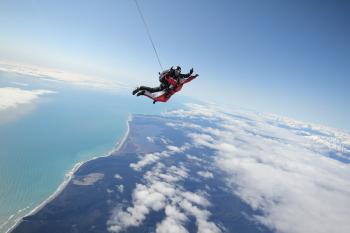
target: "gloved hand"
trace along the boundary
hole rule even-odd
[[[193,68],[191,68],[189,74],[190,72],[190,76],[193,72]]]

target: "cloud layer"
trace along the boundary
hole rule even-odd
[[[211,213],[205,208],[211,205],[210,203],[202,193],[194,193],[186,190],[181,184],[182,181],[188,178],[188,172],[186,168],[182,166],[172,166],[168,167],[158,161],[152,168],[144,174],[143,178],[145,182],[137,184],[132,194],[132,206],[127,206],[119,205],[113,211],[110,219],[107,224],[109,232],[121,232],[132,226],[140,226],[148,215],[152,212],[158,212],[163,210],[165,214],[165,218],[156,225],[156,233],[183,233],[188,232],[184,226],[189,220],[190,215],[195,218],[198,232],[204,233],[219,233],[221,231],[217,225],[209,220]]]
[[[181,123],[170,123],[172,127],[187,132],[188,137],[192,140],[194,147],[212,149],[215,154],[215,166],[226,174],[225,183],[231,190],[232,194],[239,197],[254,210],[263,213],[252,216],[254,220],[278,232],[296,233],[309,232],[350,232],[350,211],[348,207],[350,203],[350,168],[349,164],[350,152],[350,135],[344,132],[327,127],[295,121],[287,118],[239,110],[231,111],[214,106],[190,105],[187,109],[177,110],[166,113],[165,116],[177,117],[183,119]],[[204,175],[210,177],[209,173],[202,173]]]
[[[141,178],[136,181],[135,187],[129,195],[122,185],[115,186],[118,193],[132,196],[130,201],[124,199],[113,208],[107,226],[110,232],[123,232],[132,227],[147,226],[147,218],[151,218],[156,213],[164,217],[154,227],[155,233],[178,232],[190,232],[189,224],[195,225],[197,232],[213,233],[235,231],[232,226],[240,226],[232,223],[226,216],[240,216],[245,219],[241,222],[259,230],[262,225],[272,231],[291,233],[316,232],[336,232],[345,233],[350,231],[350,210],[348,206],[350,202],[350,134],[328,127],[301,122],[273,115],[240,110],[229,110],[218,107],[189,104],[186,109],[181,109],[164,113],[164,117],[169,117],[164,126],[174,129],[179,136],[176,144],[162,133],[162,150],[144,154],[140,153],[136,160],[128,165]],[[227,213],[228,209],[221,206],[231,200],[240,204],[231,205],[234,209],[232,213]],[[145,137],[147,143],[160,145],[161,140],[157,137]],[[228,197],[223,203],[217,200],[224,196]],[[116,179],[123,180],[117,174]],[[212,210],[219,210],[220,214]]]

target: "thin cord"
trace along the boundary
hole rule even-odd
[[[139,5],[137,1],[138,0],[134,0],[134,1],[136,5],[141,18],[143,22],[147,32],[148,37],[152,45],[153,49],[155,53],[159,64],[161,68],[161,70],[164,70],[159,57],[157,50],[155,46],[150,32],[148,26],[144,17],[141,10]]]

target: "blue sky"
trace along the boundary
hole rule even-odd
[[[201,77],[184,89],[183,93],[200,99],[221,103],[228,106],[238,106],[287,116],[302,120],[324,124],[350,130],[350,110],[348,102],[350,98],[350,26],[350,3],[345,1],[184,1],[139,0],[157,47],[163,66],[181,65],[185,71],[193,66]],[[143,83],[149,85],[156,85],[159,67],[134,2],[130,0],[107,1],[13,1],[1,0],[0,5],[0,59],[51,67],[104,77],[123,82],[133,86]]]

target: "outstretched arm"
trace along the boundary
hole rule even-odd
[[[189,73],[185,74],[182,74],[180,75],[182,79],[186,79],[190,77],[191,76],[193,72],[193,68],[191,68]]]
[[[182,85],[183,84],[187,83],[191,81],[200,75],[196,74],[193,74],[195,75],[191,74],[190,76],[182,81]]]

